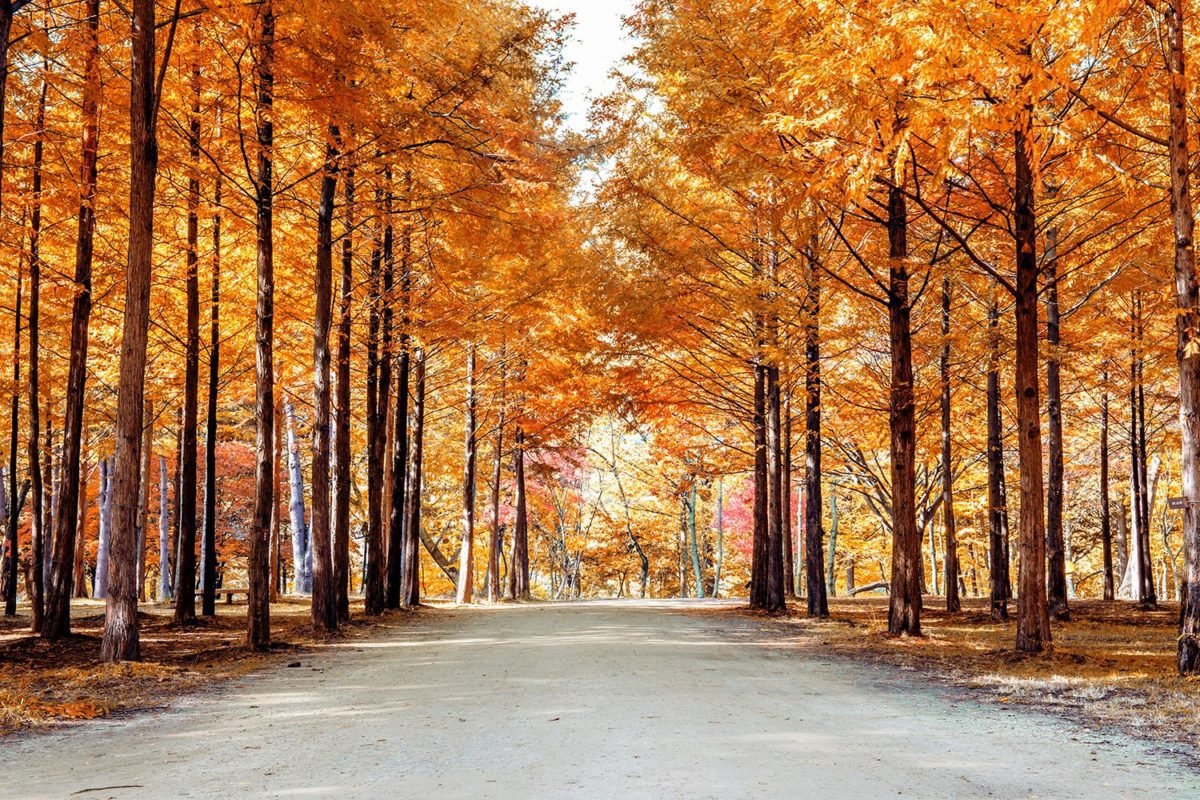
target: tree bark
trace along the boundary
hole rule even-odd
[[[296,593],[307,594],[312,592],[312,576],[309,570],[308,556],[310,531],[306,519],[302,466],[300,449],[297,437],[294,404],[289,400],[284,403],[288,458],[290,499],[289,508],[294,576],[294,589]]]
[[[891,343],[891,380],[889,417],[891,436],[891,463],[893,535],[891,583],[888,630],[891,635],[921,635],[920,613],[922,605],[921,588],[922,564],[920,532],[917,527],[915,512],[915,449],[916,441],[909,287],[906,202],[901,188],[894,187],[889,191],[888,220],[890,282],[888,296],[889,323]]]
[[[754,375],[753,398],[754,496],[752,513],[753,527],[751,562],[750,607],[765,610],[770,606],[768,581],[769,576],[768,487],[767,449],[766,368],[761,359],[761,345],[753,366]]]
[[[159,455],[159,512],[158,516],[159,532],[159,601],[163,602],[171,598],[173,594],[173,588],[170,551],[169,520],[169,481],[166,455]]]
[[[40,409],[40,311],[41,267],[40,244],[42,201],[42,174],[44,157],[45,117],[48,83],[44,64],[35,122],[35,137],[31,180],[32,188],[30,219],[29,259],[30,275],[28,322],[29,337],[28,418],[28,452],[31,481],[31,535],[33,571],[33,583],[31,593],[32,620],[30,629],[34,633],[40,633],[44,623],[45,603],[47,536],[41,452]]]
[[[1047,595],[1048,613],[1056,620],[1069,620],[1065,548],[1063,528],[1064,478],[1060,340],[1061,319],[1059,308],[1057,258],[1057,228],[1051,228],[1046,234],[1045,272],[1047,349],[1046,370],[1047,402],[1047,434],[1048,464],[1046,502],[1046,541],[1048,561],[1048,580]]]
[[[767,570],[767,611],[780,612],[786,610],[783,562],[783,510],[781,401],[779,368],[773,364],[766,366],[767,456],[767,541],[768,547]]]
[[[820,315],[821,307],[816,245],[814,240],[807,250],[805,271],[807,316],[804,327],[805,345],[805,466],[804,544],[807,610],[810,617],[825,618],[829,617],[828,596],[823,550],[824,535],[822,517],[823,506],[822,491],[821,394]]]
[[[949,613],[958,612],[961,608],[959,593],[959,563],[957,547],[957,535],[953,504],[953,468],[951,426],[952,406],[950,370],[951,348],[950,342],[951,304],[950,278],[947,274],[943,279],[941,328],[943,339],[940,364],[941,378],[942,465],[943,471],[942,477],[944,528],[944,563],[946,608]]]
[[[155,0],[133,0],[131,21],[130,202],[126,290],[118,388],[115,466],[112,490],[114,510],[110,547],[110,570],[104,634],[101,646],[101,659],[107,662],[140,660],[137,578],[137,519],[150,287],[152,274],[154,194],[158,155],[155,130],[156,101],[155,90]]]
[[[527,494],[525,478],[525,433],[518,423],[514,439],[515,516],[514,521],[511,568],[509,574],[509,598],[516,600],[526,600],[530,598],[530,584],[529,571]]]
[[[491,526],[489,534],[488,566],[486,577],[487,602],[497,602],[500,598],[500,554],[502,546],[500,515],[500,505],[505,416],[505,352],[502,345],[500,356],[500,385],[497,393],[498,405],[491,501]]]
[[[312,474],[312,524],[309,532],[312,542],[313,561],[311,614],[313,626],[319,630],[335,630],[338,624],[337,598],[333,578],[330,508],[331,405],[331,362],[330,337],[332,306],[332,229],[339,154],[334,143],[339,137],[336,127],[330,126],[317,215],[317,237],[314,282],[315,309],[313,343],[314,375],[313,400],[314,404]]]
[[[344,204],[341,273],[339,292],[334,458],[335,462],[332,573],[336,609],[339,622],[349,622],[349,573],[351,454],[351,337],[352,331],[354,231],[355,185],[354,163],[348,162],[342,170]]]
[[[1006,538],[1007,528],[1006,520],[1007,516],[1003,454],[1003,432],[1001,415],[999,373],[999,310],[993,285],[988,309],[989,331],[989,351],[987,381],[987,455],[990,600],[991,616],[999,621],[1009,619],[1008,602],[1009,598],[1008,583],[1009,562]]]
[[[270,527],[273,498],[272,451],[274,440],[274,362],[273,343],[274,291],[273,229],[273,127],[275,18],[272,0],[263,0],[254,11],[258,29],[254,50],[255,125],[257,137],[257,169],[255,177],[257,302],[256,307],[256,455],[254,511],[250,535],[250,556],[248,568],[249,598],[247,642],[251,648],[264,649],[270,645]]]
[[[414,381],[412,455],[406,489],[406,507],[407,521],[405,525],[402,556],[403,566],[401,589],[401,602],[404,608],[420,605],[419,548],[422,496],[422,469],[426,379],[426,356],[423,348],[418,347],[413,351]],[[368,541],[368,546],[378,548],[380,543]],[[368,561],[372,557],[368,551]]]
[[[10,502],[6,519],[5,541],[2,576],[0,584],[5,603],[4,615],[8,617],[15,616],[17,607],[19,564],[19,541],[18,532],[20,508],[17,498],[17,463],[20,422],[19,403],[20,397],[21,333],[22,329],[21,318],[23,287],[23,259],[18,260],[14,313],[14,344],[12,352],[12,393],[10,399],[10,425],[8,471],[8,495]]]
[[[1040,421],[1038,345],[1038,274],[1032,154],[1032,102],[1024,106],[1014,134],[1015,174],[1013,212],[1016,256],[1015,307],[1015,375],[1020,483],[1020,552],[1018,604],[1017,649],[1023,652],[1041,652],[1051,643],[1046,591],[1046,540],[1042,467],[1042,443]]]
[[[477,422],[475,382],[476,346],[470,344],[467,353],[465,428],[463,491],[463,537],[460,553],[456,602],[460,604],[470,603],[473,599],[473,560],[475,517],[476,461],[477,451],[476,430]]]
[[[380,343],[382,288],[382,250],[384,233],[382,188],[377,184],[375,192],[376,228],[371,256],[368,286],[368,301],[369,321],[367,349],[366,410],[367,455],[367,478],[366,573],[364,577],[364,611],[369,615],[378,615],[384,608],[384,581],[382,514],[383,470],[385,427],[380,413],[381,405],[380,398],[389,388],[381,385]]]
[[[212,254],[210,286],[208,382],[206,404],[205,441],[205,477],[201,572],[204,589],[202,596],[202,614],[207,617],[215,616],[217,569],[216,520],[217,496],[217,476],[216,453],[218,430],[217,418],[220,362],[220,288],[221,277],[222,177],[218,169],[214,178],[212,225]],[[194,112],[199,115],[198,88],[194,97]],[[198,161],[199,127],[197,122],[195,133]],[[220,108],[216,119],[220,120]]]

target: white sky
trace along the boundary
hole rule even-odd
[[[562,93],[563,110],[567,115],[567,124],[573,129],[582,131],[587,125],[587,114],[591,99],[605,94],[613,86],[607,75],[630,51],[633,42],[623,34],[621,19],[633,10],[636,0],[525,0],[531,5],[559,13],[572,13],[576,15],[572,37],[566,46],[565,57],[575,64]]]

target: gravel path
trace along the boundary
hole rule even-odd
[[[0,796],[7,798],[238,798],[485,798],[856,798],[1112,798],[1200,796],[1200,775],[1150,747],[1117,734],[1099,735],[1041,714],[956,699],[882,670],[815,658],[743,616],[684,613],[671,602],[599,602],[432,611],[390,638],[356,641],[317,656],[303,656],[300,667],[268,670],[211,693],[180,700],[170,709],[9,739],[1,744]]]

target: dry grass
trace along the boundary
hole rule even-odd
[[[887,598],[831,600],[829,621],[814,621],[794,610],[778,623],[802,630],[807,641],[824,651],[918,672],[999,702],[1034,706],[1066,715],[1094,727],[1115,727],[1149,739],[1182,744],[1200,752],[1200,679],[1178,677],[1175,667],[1177,604],[1164,604],[1158,611],[1144,611],[1127,602],[1074,601],[1071,621],[1051,624],[1055,643],[1050,653],[1032,656],[1015,652],[1015,622],[996,622],[989,617],[987,601],[967,600],[961,613],[949,615],[937,606],[941,598],[928,598],[922,615],[923,637],[891,637],[887,635]]]
[[[230,679],[333,641],[369,635],[375,627],[395,625],[406,613],[389,614],[374,623],[356,622],[331,637],[312,632],[309,600],[283,599],[272,604],[272,631],[275,644],[270,652],[256,652],[244,647],[245,604],[218,605],[218,616],[184,628],[173,623],[171,606],[142,605],[142,663],[98,664],[99,648],[103,625],[103,602],[76,600],[73,605],[73,637],[53,645],[29,634],[27,608],[15,618],[0,619],[0,736],[22,729],[48,726],[66,721],[90,719],[117,712],[160,707],[179,694]]]

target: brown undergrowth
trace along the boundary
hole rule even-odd
[[[181,694],[242,676],[252,671],[328,644],[367,635],[379,627],[397,624],[404,617],[400,612],[369,622],[359,620],[330,636],[313,632],[309,600],[284,598],[272,604],[272,633],[275,644],[270,652],[256,652],[244,647],[245,604],[219,605],[217,616],[182,628],[172,621],[173,608],[167,605],[142,605],[141,643],[143,660],[138,663],[98,664],[99,645],[103,630],[103,602],[79,599],[73,603],[73,637],[53,644],[30,635],[27,607],[14,618],[0,618],[0,736],[24,729],[105,716],[112,713],[159,707]]]
[[[1120,730],[1153,740],[1185,745],[1195,755],[1200,753],[1200,680],[1176,675],[1175,650],[1178,604],[1166,603],[1149,612],[1127,602],[1073,601],[1070,621],[1052,623],[1053,647],[1047,654],[1027,655],[1015,651],[1015,621],[997,622],[991,619],[986,600],[965,599],[962,612],[950,615],[939,606],[943,598],[926,597],[922,617],[923,637],[892,637],[887,634],[887,598],[831,599],[829,621],[809,620],[799,604],[775,623],[804,633],[803,639],[823,651],[922,674],[999,703],[1027,705],[1069,716],[1091,727]]]

